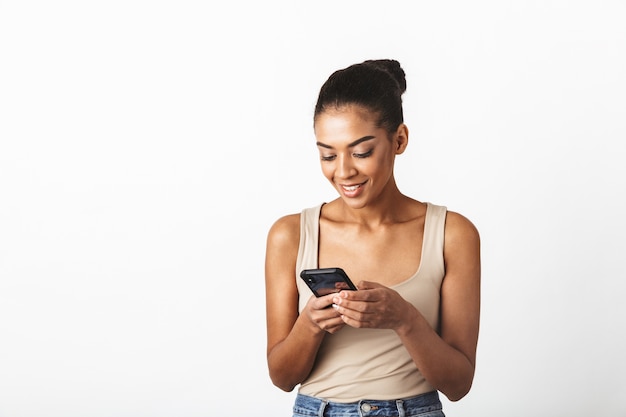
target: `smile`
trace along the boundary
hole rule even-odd
[[[349,191],[354,191],[359,188],[362,184],[358,184],[356,185],[347,186],[343,185],[341,186],[344,190]]]
[[[339,186],[342,191],[344,196],[353,198],[358,196],[362,193],[364,189],[363,186],[368,182],[366,181],[358,184],[340,184]]]

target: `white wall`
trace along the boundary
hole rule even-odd
[[[443,404],[449,416],[542,416],[625,415],[625,296],[626,84],[626,5],[619,1],[551,1],[405,2],[389,1],[231,2],[226,6],[200,1],[2,1],[0,14],[0,417],[288,415],[295,393],[283,393],[271,385],[266,371],[263,266],[265,238],[270,224],[280,216],[335,197],[319,172],[310,119],[318,88],[333,70],[370,58],[396,58],[403,64],[409,80],[404,109],[412,143],[398,162],[397,177],[402,191],[416,198],[445,205],[470,217],[481,231],[483,243],[483,309],[475,386],[463,401]]]

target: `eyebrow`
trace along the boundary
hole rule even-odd
[[[348,145],[349,148],[356,146],[361,143],[370,140],[375,139],[375,136],[365,136],[363,137],[358,139],[354,141],[349,144]],[[331,146],[318,141],[317,143],[316,141],[317,146],[323,147],[329,149],[333,149],[333,147]]]

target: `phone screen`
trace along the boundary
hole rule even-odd
[[[345,272],[340,268],[324,268],[322,269],[315,269],[303,270],[300,275],[301,277],[317,297],[323,296],[331,293],[335,293],[344,290],[356,290],[356,286],[351,281]]]

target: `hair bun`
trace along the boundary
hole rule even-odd
[[[402,95],[406,90],[406,75],[400,64],[397,60],[389,59],[380,59],[376,60],[367,60],[362,63],[368,65],[377,69],[387,72],[398,84],[399,90]]]

